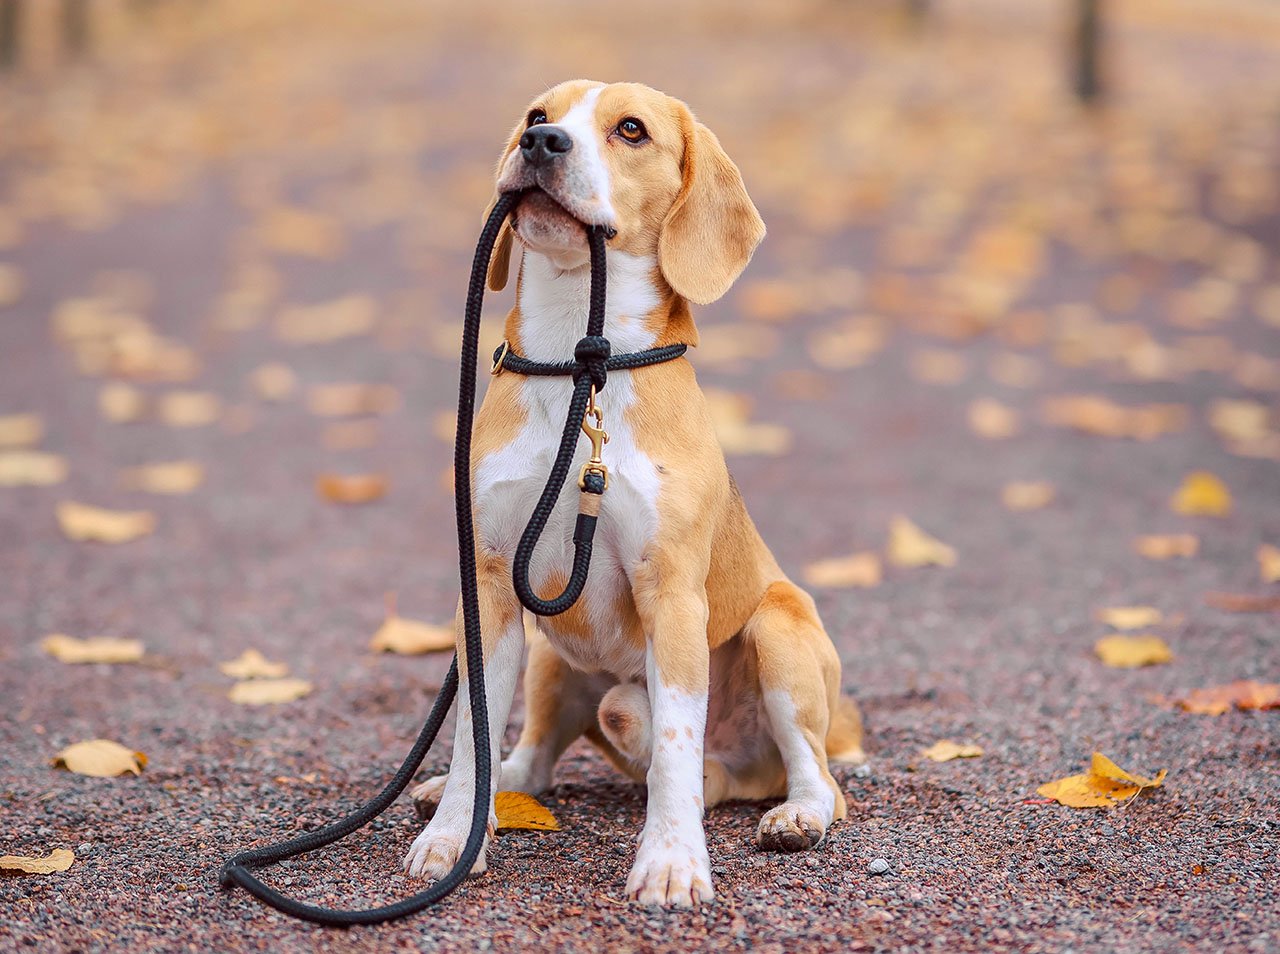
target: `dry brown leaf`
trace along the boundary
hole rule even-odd
[[[1148,606],[1122,606],[1099,609],[1095,615],[1098,620],[1116,629],[1123,630],[1130,630],[1139,629],[1158,624],[1163,618],[1160,609]]]
[[[264,400],[276,402],[285,400],[294,393],[297,387],[297,375],[289,366],[278,362],[272,362],[261,365],[253,370],[249,376],[250,383],[256,394]]]
[[[1197,536],[1190,534],[1164,534],[1162,535],[1143,535],[1135,538],[1133,545],[1136,553],[1149,559],[1161,560],[1179,557],[1193,557],[1198,553],[1199,541]]]
[[[1260,575],[1262,582],[1280,582],[1280,548],[1266,543],[1260,544],[1256,554],[1259,565]]]
[[[391,612],[371,639],[370,648],[376,651],[384,651],[407,655],[446,651],[455,649],[455,631],[453,625],[441,626],[401,617]]]
[[[43,422],[39,415],[28,413],[0,415],[0,448],[16,448],[29,447],[40,442],[44,434]]]
[[[974,758],[981,757],[985,751],[979,746],[972,744],[960,744],[950,740],[940,740],[921,752],[922,756],[936,762],[944,762],[959,758]]]
[[[141,419],[147,411],[147,398],[138,388],[124,382],[111,382],[104,385],[99,392],[98,399],[99,410],[103,418],[114,423],[130,423]]]
[[[1097,807],[1110,807],[1124,803],[1144,790],[1160,787],[1168,771],[1163,769],[1153,778],[1146,778],[1128,773],[1100,753],[1095,752],[1089,773],[1072,776],[1044,785],[1037,789],[1038,794],[1072,808]]]
[[[94,541],[106,543],[125,543],[147,535],[154,531],[156,522],[153,514],[147,511],[115,511],[70,501],[59,502],[56,508],[56,516],[61,532],[70,539],[80,541]]]
[[[392,386],[361,383],[338,383],[313,386],[308,392],[308,407],[313,414],[324,417],[333,417],[388,414],[400,407],[400,393]]]
[[[1214,608],[1233,613],[1257,613],[1280,612],[1280,595],[1259,595],[1216,592],[1205,593],[1204,602]]]
[[[1012,481],[1003,486],[1001,496],[1003,505],[1010,511],[1029,511],[1043,508],[1053,501],[1056,495],[1056,490],[1053,484],[1045,481]]]
[[[1105,397],[1093,395],[1067,395],[1048,398],[1041,404],[1042,414],[1046,422],[1052,425],[1071,428],[1086,433],[1115,438],[1128,438],[1145,441],[1183,430],[1189,417],[1186,408],[1180,405],[1156,404],[1133,407],[1119,406]]]
[[[890,563],[903,567],[920,567],[932,565],[950,567],[956,565],[957,555],[953,548],[930,536],[905,516],[895,515],[890,521],[887,555]]]
[[[873,552],[863,552],[844,557],[826,559],[811,563],[804,569],[804,579],[809,585],[821,587],[874,587],[881,583],[883,574],[880,556]]]
[[[1252,709],[1264,710],[1280,708],[1280,683],[1261,683],[1251,680],[1240,680],[1229,684],[1193,690],[1174,698],[1173,702],[1185,711],[1196,714],[1220,715],[1235,707],[1243,710]]]
[[[116,742],[103,738],[74,744],[63,749],[55,758],[52,764],[78,774],[96,777],[113,777],[125,774],[140,775],[148,760],[143,753],[130,750]]]
[[[316,491],[323,499],[333,502],[347,504],[357,504],[375,501],[385,496],[388,488],[388,480],[384,475],[376,474],[346,475],[329,473],[318,476],[316,483]]]
[[[127,469],[121,473],[121,485],[125,488],[166,495],[182,495],[194,492],[204,481],[204,466],[197,461],[181,460],[179,461],[154,463]]]
[[[145,651],[144,645],[141,640],[109,637],[94,637],[81,639],[62,634],[51,634],[43,639],[40,644],[43,651],[62,662],[71,664],[100,663],[114,664],[135,662],[142,659]]]
[[[1160,637],[1148,634],[1136,635],[1113,634],[1099,639],[1095,644],[1095,653],[1105,665],[1115,668],[1133,668],[1170,662],[1173,656],[1167,644]]]
[[[68,467],[64,457],[41,451],[20,449],[0,452],[0,487],[35,486],[50,486],[60,483],[66,479]]]
[[[335,217],[301,208],[288,206],[276,206],[267,210],[258,224],[258,235],[264,246],[274,251],[297,256],[328,260],[336,258],[345,248],[345,239],[341,224]]]
[[[1231,512],[1232,502],[1231,495],[1225,484],[1214,474],[1202,470],[1189,474],[1170,500],[1170,506],[1177,513],[1190,516],[1210,516],[1219,517],[1226,516]]]
[[[981,398],[970,403],[967,414],[968,423],[972,431],[979,436],[991,440],[1006,439],[1017,435],[1020,425],[1020,416],[1016,410],[990,398]]]
[[[245,650],[235,659],[219,663],[219,669],[223,674],[239,680],[245,680],[265,678],[280,678],[288,674],[288,664],[271,662],[258,650],[251,648]]]
[[[522,792],[500,791],[495,794],[494,806],[498,830],[521,830],[560,831],[560,826],[553,814],[532,796]]]
[[[293,305],[282,310],[276,320],[276,334],[279,339],[298,344],[327,343],[372,332],[376,324],[377,306],[373,298],[367,295],[350,295],[328,302],[310,305]]]
[[[67,870],[75,860],[75,854],[69,849],[59,848],[52,851],[48,856],[41,858],[27,856],[7,855],[0,856],[0,874],[48,874]]]
[[[940,349],[927,349],[913,352],[910,356],[909,369],[912,376],[918,381],[931,384],[952,385],[960,383],[969,375],[968,360],[958,352]]]
[[[295,678],[256,678],[238,682],[229,690],[228,697],[233,703],[253,706],[291,702],[304,697],[312,692],[314,686],[308,681]]]
[[[776,456],[786,453],[791,444],[791,435],[788,429],[780,425],[749,422],[751,402],[745,396],[715,389],[708,389],[706,393],[707,404],[717,437],[725,454],[753,454]]]
[[[167,425],[180,428],[206,426],[215,422],[221,414],[221,401],[215,394],[201,391],[174,391],[159,396],[157,408],[159,419]]]

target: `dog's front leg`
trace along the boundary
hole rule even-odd
[[[488,834],[471,872],[475,876],[486,870],[486,849],[496,824],[492,801],[500,781],[500,747],[518,679],[524,644],[524,632],[520,609],[503,561],[481,557],[477,562],[490,746],[491,775]],[[404,861],[404,870],[412,875],[430,879],[443,877],[458,862],[470,828],[477,779],[472,717],[462,639],[461,607],[457,619],[460,682],[454,746],[449,775],[438,807],[430,822],[415,840]]]
[[[713,899],[712,881],[703,825],[703,754],[708,701],[709,655],[707,640],[708,605],[702,585],[674,590],[668,586],[637,600],[648,638],[646,653],[647,686],[652,716],[652,755],[647,777],[648,792],[647,813],[634,864],[626,885],[629,896],[644,903],[689,906]]]

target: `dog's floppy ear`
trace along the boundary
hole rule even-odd
[[[502,290],[508,283],[513,245],[515,237],[509,218],[501,228],[492,252],[487,273],[487,282],[489,289],[496,292]],[[516,125],[498,161],[496,174],[500,175],[504,164],[526,129],[526,122],[522,119]],[[499,197],[496,192],[485,210],[484,221],[487,221]]]
[[[723,149],[715,135],[682,107],[681,120],[684,131],[683,185],[663,224],[659,242],[658,262],[662,275],[677,293],[696,304],[707,304],[721,297],[742,272],[765,233],[765,225],[748,195],[740,172]]]

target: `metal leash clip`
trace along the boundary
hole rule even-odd
[[[589,402],[580,427],[592,443],[592,453],[590,459],[581,468],[577,484],[581,490],[586,490],[586,478],[589,473],[597,474],[603,480],[604,490],[608,487],[608,469],[602,459],[602,446],[609,441],[609,435],[603,428],[603,412],[596,403],[596,391],[593,385],[590,392]],[[590,422],[594,417],[594,425]]]

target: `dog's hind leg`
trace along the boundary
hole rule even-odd
[[[846,816],[846,799],[829,771],[826,743],[840,699],[840,662],[822,625],[810,596],[787,580],[771,584],[743,632],[757,656],[762,700],[770,730],[786,770],[786,801],[764,814],[758,829],[758,844],[765,850],[795,851],[813,847],[824,837],[829,824]],[[860,740],[843,738],[847,750],[860,749]],[[841,728],[847,735],[852,729],[843,723],[849,712],[841,711]]]

